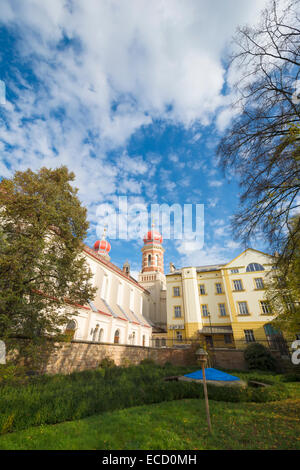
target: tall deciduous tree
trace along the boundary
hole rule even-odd
[[[297,308],[291,307],[294,302],[287,301],[287,292],[290,287],[294,300],[300,298],[299,250],[300,236],[300,218],[294,215],[299,213],[300,203],[300,19],[300,0],[271,0],[263,12],[258,27],[244,27],[239,29],[235,38],[236,51],[231,60],[229,76],[236,76],[236,81],[232,88],[235,98],[232,106],[233,118],[220,141],[218,152],[221,164],[225,170],[234,170],[239,177],[241,190],[240,206],[233,220],[233,233],[247,244],[257,234],[265,236],[274,252],[278,252],[277,265],[280,275],[274,278],[270,293],[274,310],[279,313],[285,328],[299,332]],[[286,280],[284,292],[279,281],[282,277]],[[290,326],[286,321],[290,317]],[[281,308],[280,301],[284,301]]]
[[[283,254],[289,237],[289,219],[300,206],[299,194],[300,188],[299,170],[300,138],[299,130],[300,112],[300,80],[300,29],[299,0],[272,0],[264,11],[257,27],[245,27],[239,29],[235,38],[236,52],[232,58],[229,74],[237,77],[233,87],[235,98],[233,105],[234,117],[219,144],[218,153],[221,163],[225,169],[234,169],[239,176],[241,189],[240,207],[233,221],[234,232],[247,243],[259,232],[265,235],[275,250]]]
[[[278,326],[280,330],[290,333],[295,333],[300,334],[300,229],[299,231],[300,216],[294,216],[289,223],[290,235],[285,248],[285,256],[279,257],[276,270],[269,282],[267,296],[273,312],[277,314],[274,324]]]
[[[95,292],[90,283],[92,275],[82,254],[82,245],[88,229],[88,223],[86,219],[86,209],[82,207],[77,195],[77,190],[70,184],[76,177],[63,166],[54,170],[43,168],[36,173],[30,170],[18,172],[10,179],[3,179],[0,184],[0,337],[5,338],[21,335],[32,339],[31,343],[40,343],[46,338],[59,336],[62,328],[71,317],[74,310],[66,308],[69,302],[76,304],[86,304],[88,300],[93,298]]]

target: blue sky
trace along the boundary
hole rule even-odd
[[[216,145],[233,115],[229,105],[234,98],[233,82],[238,79],[239,70],[227,70],[227,59],[232,47],[230,41],[238,25],[254,24],[266,1],[214,0],[158,0],[151,2],[144,0],[129,0],[125,2],[110,0],[71,1],[51,0],[40,1],[0,0],[0,78],[6,84],[6,103],[0,107],[0,177],[10,177],[14,171],[45,166],[54,168],[64,164],[75,173],[80,199],[87,208],[91,226],[86,242],[91,246],[101,234],[102,226],[110,220],[99,217],[99,206],[105,204],[115,207],[119,195],[126,195],[131,203],[204,204],[205,212],[204,246],[194,240],[168,240],[164,241],[166,268],[171,260],[176,266],[210,264],[230,260],[244,248],[233,238],[230,228],[230,220],[238,204],[238,182],[235,175],[225,178],[217,166]],[[135,273],[140,270],[142,240],[112,240],[111,260],[120,266],[128,258]],[[258,249],[267,249],[262,240],[256,240],[252,246]]]

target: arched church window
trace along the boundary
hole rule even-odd
[[[120,339],[120,334],[119,330],[116,330],[115,332],[114,339],[114,343],[117,344],[119,343]]]
[[[149,253],[148,258],[148,267],[152,266],[151,265],[151,256]]]
[[[99,325],[98,323],[93,331],[92,341],[96,341],[98,331],[99,327]]]
[[[102,342],[103,341],[104,331],[102,327],[99,332],[98,338],[98,342]]]
[[[142,340],[142,346],[145,346],[146,340],[145,335],[143,335]]]
[[[132,343],[134,346],[135,342],[135,332],[133,332],[132,335]]]
[[[263,271],[264,269],[264,268],[261,264],[257,263],[251,263],[247,266],[246,271],[247,272]]]
[[[155,255],[156,261],[156,266],[160,265],[159,264],[159,255],[157,254]]]
[[[74,337],[77,325],[75,321],[76,320],[70,320],[67,325],[65,330],[65,334],[72,338],[73,339]]]

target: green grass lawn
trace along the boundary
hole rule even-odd
[[[88,449],[111,450],[143,450],[219,449],[300,449],[300,399],[293,398],[278,402],[260,403],[228,403],[210,400],[211,417],[213,430],[212,436],[208,434],[207,429],[204,399],[187,399],[142,406],[109,412],[83,419],[54,425],[45,425],[0,436],[0,449],[13,450],[17,449],[78,450]]]

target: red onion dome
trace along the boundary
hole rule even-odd
[[[145,244],[154,243],[159,243],[161,244],[163,240],[162,236],[159,232],[154,230],[149,230],[151,231],[148,231],[144,238],[144,242]]]
[[[111,246],[109,242],[105,240],[99,240],[94,243],[94,248],[96,251],[100,251],[104,252],[109,253],[111,249]]]

